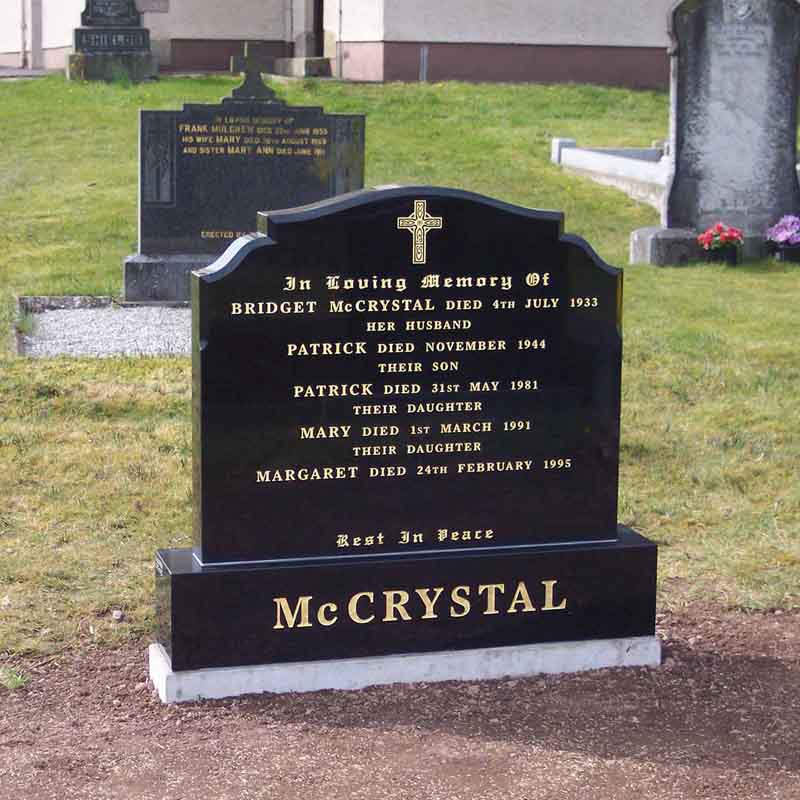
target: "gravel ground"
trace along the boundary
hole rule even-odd
[[[28,678],[24,688],[0,691],[0,800],[511,800],[800,800],[800,611],[741,613],[698,603],[658,617],[666,655],[663,667],[491,681],[383,686],[358,691],[256,696],[168,707],[161,705],[146,682],[144,640],[113,650],[100,649],[86,640],[72,652],[10,663]]]
[[[34,324],[32,336],[20,335],[20,354],[37,358],[63,355],[94,357],[188,355],[190,351],[191,310],[187,308],[157,307],[123,307],[111,305],[103,308],[89,308],[49,310],[33,315]]]

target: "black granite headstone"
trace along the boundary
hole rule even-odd
[[[177,669],[647,635],[654,630],[656,546],[617,525],[622,277],[579,238],[562,234],[562,214],[524,209],[460,191],[422,187],[364,191],[302,208],[260,215],[262,234],[239,239],[215,264],[192,275],[193,347],[194,549],[159,552],[157,563],[159,639]],[[381,606],[388,595],[403,600],[406,625],[366,624],[393,614]],[[441,613],[429,613],[427,587],[442,587]]]
[[[318,107],[292,107],[279,102],[272,90],[263,83],[258,68],[247,71],[244,84],[219,105],[189,104],[180,111],[141,111],[140,127],[139,255],[125,260],[125,299],[131,302],[188,301],[190,270],[210,264],[233,240],[255,229],[257,211],[301,205],[362,188],[364,171],[364,115],[328,114]]]

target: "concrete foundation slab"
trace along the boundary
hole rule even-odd
[[[171,703],[230,697],[263,692],[280,693],[316,691],[326,689],[353,690],[375,685],[456,680],[479,680],[545,674],[571,673],[613,667],[659,666],[661,659],[661,642],[654,636],[587,641],[550,643],[458,651],[238,667],[193,670],[173,672],[168,654],[159,643],[149,646],[150,676],[163,703]]]

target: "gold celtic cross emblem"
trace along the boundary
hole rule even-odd
[[[427,200],[415,200],[413,213],[407,217],[398,217],[397,226],[399,230],[407,230],[412,234],[413,242],[412,264],[427,264],[427,235],[429,231],[443,228],[443,218],[431,216],[427,213]]]

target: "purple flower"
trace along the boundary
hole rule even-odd
[[[800,217],[792,215],[785,215],[779,220],[777,224],[767,229],[765,236],[766,240],[781,244],[786,244],[793,245],[800,244]]]

